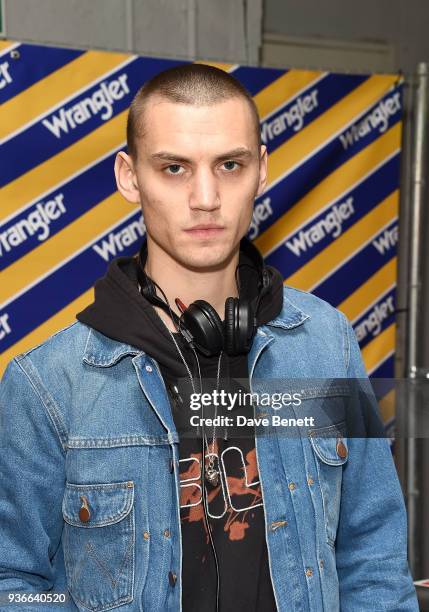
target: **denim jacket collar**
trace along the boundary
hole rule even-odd
[[[115,364],[123,357],[127,355],[145,355],[145,352],[132,345],[121,342],[108,337],[90,327],[83,355],[83,361],[88,364],[99,367],[109,367]],[[283,308],[279,315],[265,324],[268,326],[280,327],[286,329],[291,329],[297,327],[307,320],[311,316],[304,312],[294,304],[284,295],[283,302]],[[265,335],[270,336],[267,328],[264,324]]]

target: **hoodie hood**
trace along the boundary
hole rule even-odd
[[[117,257],[111,261],[104,277],[97,280],[94,287],[95,297],[94,302],[75,316],[79,321],[115,340],[137,347],[151,356],[161,365],[179,377],[187,377],[187,371],[177,352],[177,349],[166,326],[151,303],[139,292],[137,270],[137,256]],[[256,316],[258,326],[267,323],[280,313],[283,305],[283,278],[279,271],[271,266],[266,266],[271,276],[270,290],[262,296]],[[239,267],[240,298],[254,299],[257,295],[258,283],[255,271],[247,266]],[[239,263],[257,265],[261,256],[255,245],[244,237],[240,243]],[[174,336],[180,347],[190,355],[189,359],[193,360],[193,354],[180,334],[175,332]],[[217,357],[206,357],[199,354],[199,358],[202,363],[217,364]],[[143,243],[142,250],[147,246]]]

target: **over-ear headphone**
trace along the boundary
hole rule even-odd
[[[152,304],[158,306],[171,317],[184,338],[204,355],[209,356],[218,355],[222,349],[229,355],[236,355],[249,352],[257,326],[257,320],[256,316],[261,298],[270,290],[272,279],[270,272],[265,266],[262,256],[249,239],[243,237],[240,243],[240,249],[246,252],[256,262],[255,266],[250,266],[258,272],[259,276],[257,297],[250,300],[243,297],[228,297],[225,302],[224,317],[223,322],[214,308],[206,300],[196,300],[183,310],[180,317],[172,311],[163,291],[144,271],[147,255],[147,245],[145,240],[138,254],[137,263],[138,278],[142,294]],[[242,263],[237,266],[236,273],[237,288],[240,294],[240,285],[238,275],[238,267],[249,264]],[[156,286],[165,297],[165,302],[156,295]]]

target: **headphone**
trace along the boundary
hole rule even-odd
[[[225,301],[223,322],[214,308],[207,301],[199,299],[193,302],[187,307],[176,297],[176,304],[182,313],[180,317],[172,311],[164,292],[144,271],[147,255],[147,242],[143,242],[137,258],[137,272],[142,294],[152,304],[158,306],[171,317],[179,331],[188,343],[192,345],[206,356],[218,355],[222,349],[229,355],[236,355],[249,352],[256,332],[257,324],[256,316],[262,296],[270,290],[272,282],[272,276],[269,269],[265,265],[262,255],[249,239],[243,237],[240,243],[240,249],[246,252],[256,262],[256,266],[245,263],[239,264],[236,269],[235,274],[238,292],[240,293],[240,284],[238,276],[238,270],[240,266],[248,266],[257,271],[259,275],[258,292],[257,297],[252,299],[229,297]],[[159,298],[156,293],[156,286],[164,296],[165,301]]]

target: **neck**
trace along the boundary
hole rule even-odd
[[[206,268],[196,269],[191,269],[183,265],[157,246],[153,241],[149,242],[148,236],[148,255],[144,269],[147,275],[161,287],[167,298],[173,312],[180,316],[181,312],[174,303],[177,296],[187,307],[197,299],[205,300],[215,309],[222,321],[224,318],[224,308],[227,297],[238,297],[235,275],[235,271],[239,261],[239,245],[222,265],[211,269]],[[154,306],[157,312],[170,331],[177,331],[169,316],[161,308]],[[160,298],[164,299],[158,289],[157,294]]]

